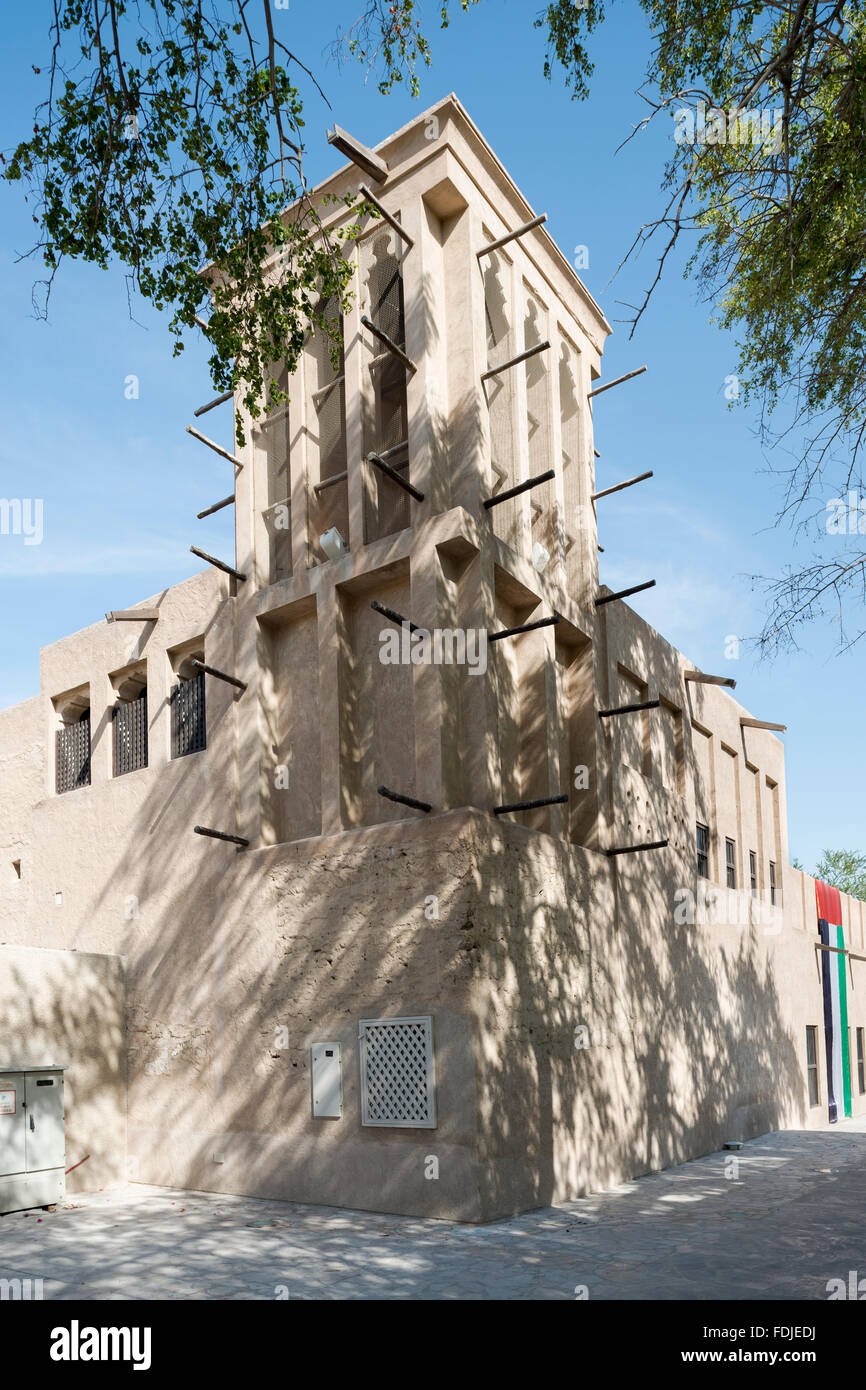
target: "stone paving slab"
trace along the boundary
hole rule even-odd
[[[829,1279],[866,1278],[866,1117],[819,1131],[778,1132],[746,1143],[738,1153],[717,1153],[585,1198],[483,1227],[298,1204],[135,1185],[76,1197],[57,1211],[0,1216],[0,1279],[42,1279],[45,1300],[498,1300],[647,1299],[826,1300]]]

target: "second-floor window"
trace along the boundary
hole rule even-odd
[[[818,1059],[817,1026],[806,1026],[806,1051],[809,1103],[812,1108],[817,1107],[819,1102]]]
[[[205,673],[201,672],[189,679],[180,679],[171,691],[171,735],[172,759],[206,749]]]
[[[697,872],[700,877],[709,878],[709,830],[707,826],[701,823],[697,823],[696,830]]]
[[[80,716],[77,721],[63,725],[56,733],[56,792],[61,793],[89,785],[91,781],[91,733],[90,710],[86,709]]]
[[[750,887],[752,897],[757,898],[758,894],[757,854],[753,851],[749,851]]]
[[[146,691],[142,691],[136,699],[119,701],[113,711],[113,765],[114,776],[119,776],[148,766],[148,754],[147,699]]]
[[[773,906],[777,901],[776,874],[776,866],[774,862],[770,860],[769,865],[769,875],[770,901]]]
[[[728,888],[736,888],[737,884],[735,855],[736,853],[735,841],[729,838],[726,841],[726,880]]]

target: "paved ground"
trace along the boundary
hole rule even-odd
[[[481,1228],[434,1221],[141,1186],[79,1197],[56,1213],[13,1214],[0,1218],[0,1279],[43,1278],[44,1299],[331,1299],[570,1300],[580,1296],[592,1299],[827,1299],[827,1281],[857,1273],[866,1294],[866,1119],[822,1131],[773,1134],[743,1145],[737,1178],[725,1177],[732,1154],[722,1152],[628,1184],[614,1191]]]

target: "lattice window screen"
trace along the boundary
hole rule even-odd
[[[432,1020],[428,1017],[364,1020],[360,1021],[362,1120],[363,1126],[435,1128],[436,1124]]]

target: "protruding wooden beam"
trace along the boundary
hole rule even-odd
[[[242,582],[246,580],[247,576],[228,564],[214,557],[194,546],[190,546],[190,552],[210,564],[238,580]]]
[[[559,614],[541,619],[536,621],[495,632],[488,633],[488,642],[495,642],[530,631],[557,624],[563,620]]]
[[[346,480],[348,476],[348,470],[345,470],[320,481],[313,486],[313,491],[318,493],[342,482]]]
[[[240,469],[244,466],[242,461],[213,441],[199,432],[193,427],[188,425],[185,430],[196,439],[204,444],[223,458],[231,462]]]
[[[630,704],[622,706],[598,711],[598,718],[604,718],[610,717],[659,708],[661,704],[660,698],[655,700]]]
[[[388,176],[388,165],[373,151],[335,124],[333,128],[327,132],[327,140],[331,144],[377,182],[384,183]]]
[[[547,221],[547,214],[541,214],[478,250],[476,254],[478,259],[499,249],[513,240],[543,224]]]
[[[396,803],[402,804],[421,811],[428,814],[432,809],[432,805],[400,793],[395,792],[381,784],[377,789],[377,794]]]
[[[158,609],[136,609],[106,612],[106,622],[131,622],[135,621],[152,622],[157,622],[160,615]]]
[[[494,815],[500,815],[519,811],[535,809],[550,805],[567,803],[569,799],[569,794],[562,794],[556,796],[502,805],[491,809]]]
[[[656,580],[652,580],[609,595],[600,597],[595,600],[595,606],[598,607],[654,587],[656,584]]]
[[[380,613],[396,624],[401,627],[407,625],[411,632],[420,631],[418,626],[392,609],[381,604],[377,600],[372,600],[370,606],[373,610]]]
[[[646,365],[645,365],[590,391],[587,398],[590,399],[647,371]]]
[[[666,839],[658,841],[641,843],[627,846],[618,847],[606,850],[605,852],[608,857],[613,857],[624,854],[647,851],[668,846],[669,841]]]
[[[787,731],[787,726],[783,724],[758,720],[752,718],[740,717],[739,723],[741,728],[753,728],[781,732]]]
[[[372,204],[386,223],[390,225],[402,239],[410,251],[414,245],[414,240],[396,218],[388,211],[384,207],[371,191],[366,184],[362,183],[359,187],[360,192],[366,201]]]
[[[200,826],[194,826],[194,833],[206,837],[233,843],[242,848],[246,847],[251,843],[248,839],[212,829]]]
[[[555,469],[550,469],[544,473],[530,478],[521,483],[483,501],[484,508],[488,510],[495,506],[539,485],[555,478]]]
[[[685,681],[697,682],[727,687],[732,689],[736,688],[736,680],[732,678],[709,675],[696,670],[685,670],[682,675]]]
[[[220,405],[233,398],[234,392],[229,390],[194,411],[194,417],[199,417]]]
[[[489,369],[481,374],[481,382],[485,381],[510,369],[550,348],[550,342],[546,340],[539,344],[535,345],[498,366]]]
[[[202,672],[222,680],[244,691],[247,689],[247,683],[218,669],[206,664],[197,658],[190,658],[190,665]]]
[[[609,495],[619,492],[654,476],[654,472],[650,470],[618,484],[592,494],[590,500],[594,502]]]
[[[361,324],[380,341],[392,355],[400,361],[406,369],[413,373],[417,371],[417,366],[408,356],[401,347],[397,344],[382,330],[375,325],[367,315],[361,315]]]
[[[372,452],[367,454],[367,461],[375,466],[384,475],[389,478],[416,500],[420,502],[424,501],[425,495],[405,479],[378,454]]]
[[[844,948],[835,947],[818,942],[814,942],[815,949],[825,951],[836,953],[848,956],[851,960],[866,960],[866,956],[854,953]]]
[[[197,514],[197,519],[202,519],[221,510],[235,502],[235,493]]]

